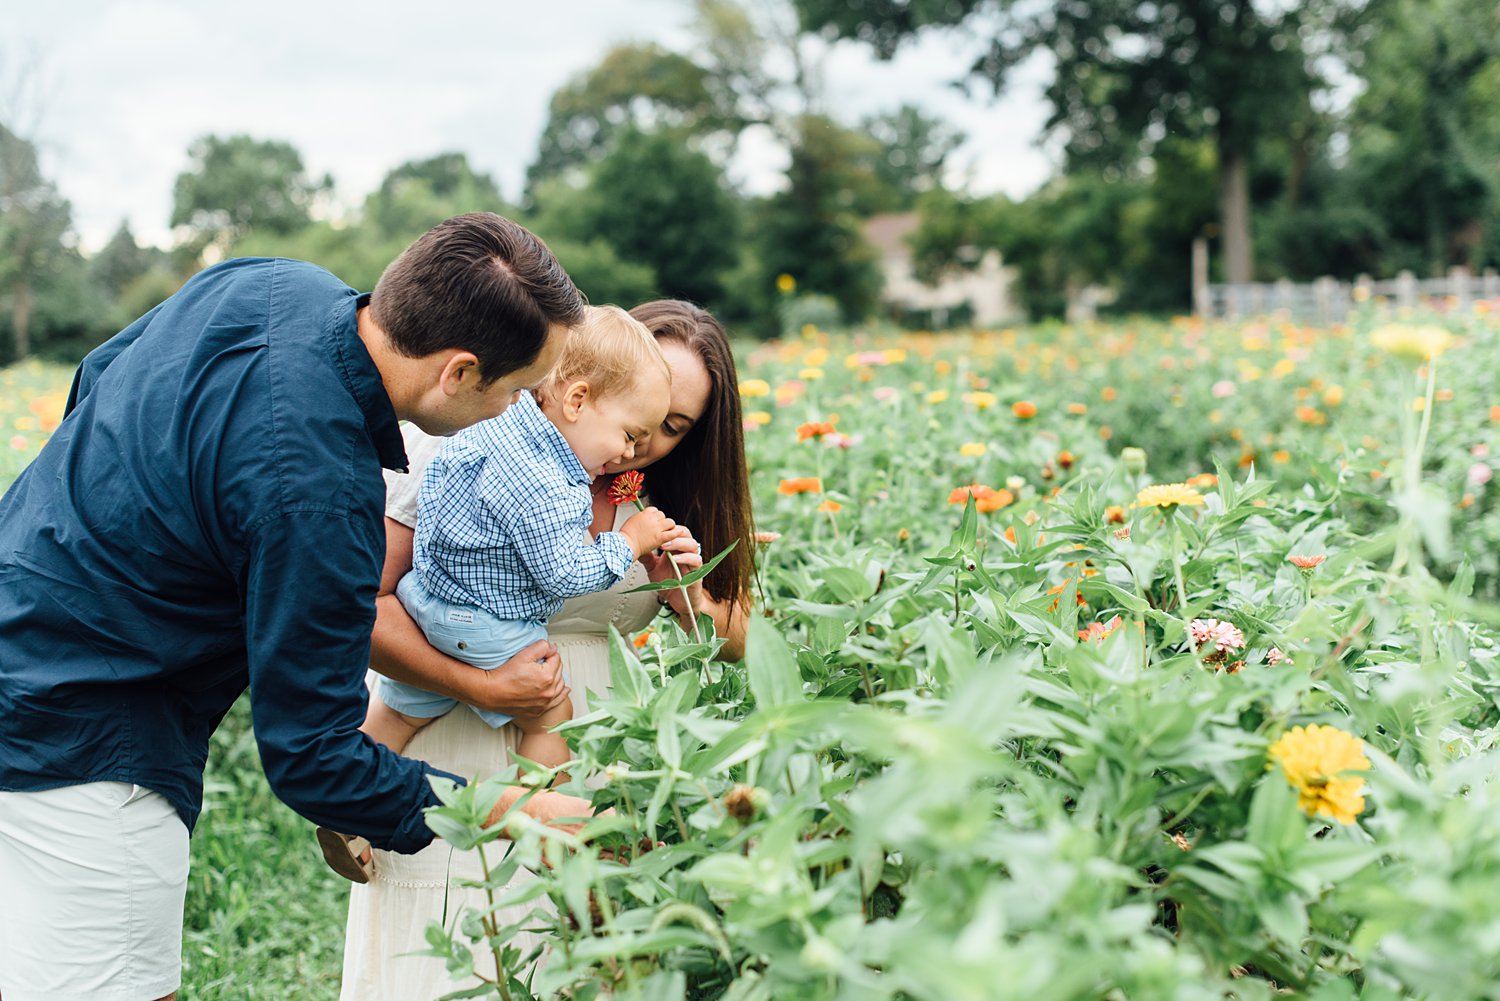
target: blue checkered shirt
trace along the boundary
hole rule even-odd
[[[499,417],[479,423],[452,437],[428,466],[420,487],[413,564],[428,591],[444,601],[480,607],[503,619],[544,621],[561,609],[564,599],[607,589],[622,579],[635,559],[633,548],[619,532],[601,533],[591,544],[584,534],[592,520],[591,479],[557,428],[545,417],[530,394],[524,393]]]

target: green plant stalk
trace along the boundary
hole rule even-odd
[[[485,882],[485,891],[487,903],[487,912],[481,921],[485,930],[488,944],[495,963],[496,978],[494,982],[504,1001],[512,1001],[502,964],[502,947],[495,941],[498,934],[494,916],[495,904],[494,890],[491,884],[491,870],[482,843],[476,846]]]
[[[697,620],[697,612],[685,585],[678,588],[685,601],[692,627],[692,632],[695,642],[701,643],[702,639]],[[683,575],[671,551],[663,550],[676,577],[681,580]],[[645,511],[645,505],[637,496],[633,501],[639,511]]]

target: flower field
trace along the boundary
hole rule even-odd
[[[477,826],[498,792],[493,782],[448,791],[431,824],[456,844],[482,843],[498,888],[524,863],[544,874],[524,892],[555,945],[551,961],[532,977],[508,930],[462,914],[429,936],[467,996],[784,999],[1357,999],[1500,998],[1500,756],[1495,750],[1500,526],[1490,464],[1500,425],[1500,314],[1480,308],[1398,323],[1372,312],[1341,328],[1178,322],[915,336],[860,334],[745,347],[741,385],[761,542],[758,603],[744,665],[724,666],[664,617],[652,631],[613,645],[613,693],[569,726],[573,781],[615,812],[590,824],[590,845],[513,817],[514,850]],[[237,936],[201,899],[246,915],[268,905],[216,884],[217,842],[196,846],[189,906],[189,979],[228,978]],[[69,374],[24,366],[0,373],[0,433],[11,437],[0,478],[15,474],[59,413]],[[337,980],[337,959],[290,942],[300,982]]]

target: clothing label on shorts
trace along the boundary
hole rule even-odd
[[[455,623],[473,624],[475,620],[473,612],[468,610],[450,610],[447,614],[447,621],[451,623]]]

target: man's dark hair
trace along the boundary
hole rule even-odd
[[[482,385],[535,362],[553,323],[572,327],[583,317],[584,299],[553,254],[539,238],[515,222],[493,213],[470,213],[448,219],[423,235],[386,268],[371,295],[370,313],[399,353],[416,359],[447,349],[469,350],[478,358]]]

